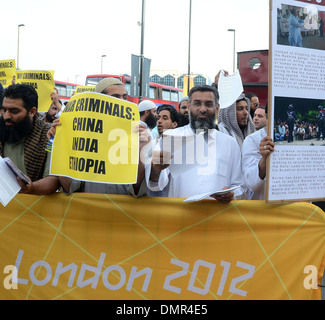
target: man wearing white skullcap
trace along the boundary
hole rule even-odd
[[[141,121],[147,125],[151,131],[156,125],[156,115],[155,117],[156,105],[152,101],[148,100],[144,100],[140,102],[138,106],[139,110],[140,120]]]

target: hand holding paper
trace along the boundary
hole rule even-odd
[[[16,176],[6,163],[2,157],[0,157],[0,201],[4,207],[5,206],[16,196],[16,195],[20,190],[21,188],[17,180]]]
[[[214,192],[213,191],[205,193],[192,196],[184,200],[184,202],[189,202],[198,201],[209,198],[211,197],[216,199],[217,200],[222,203],[227,203],[232,200],[233,196],[233,190],[240,188],[240,186],[235,186],[231,188],[225,188],[225,189]],[[227,195],[229,192],[229,197],[231,197],[231,199],[229,200],[227,199],[229,198],[224,195]],[[227,200],[227,202],[223,202],[226,200]]]

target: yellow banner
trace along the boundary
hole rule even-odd
[[[270,300],[302,300],[321,299],[320,290],[317,286],[317,273],[322,276],[324,271],[325,235],[325,219],[324,212],[310,203],[299,203],[283,205],[267,205],[262,201],[235,201],[223,206],[212,199],[184,204],[184,199],[142,197],[134,198],[130,196],[76,193],[69,196],[58,193],[48,196],[17,195],[6,207],[0,207],[0,269],[4,270],[0,290],[0,299],[88,299],[129,300]]]
[[[47,112],[52,103],[51,95],[54,91],[55,84],[54,81],[54,71],[23,71],[19,70],[21,71],[16,71],[16,83],[24,83],[30,85],[34,87],[38,94],[38,111],[43,112]]]
[[[57,128],[53,144],[51,167],[51,174],[66,176],[80,180],[121,184],[134,184],[137,180],[137,171],[139,155],[139,136],[136,131],[136,126],[139,122],[139,112],[136,104],[105,95],[97,93],[84,92],[72,97],[69,101],[60,117],[62,125]]]
[[[94,92],[95,90],[95,86],[78,86],[75,91],[74,94],[74,95],[77,94],[85,92]]]
[[[0,61],[0,82],[4,88],[9,87],[7,86],[11,85],[15,75],[16,67],[15,61],[14,59],[12,60],[4,60]]]

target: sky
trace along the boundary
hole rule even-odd
[[[19,45],[19,69],[24,70],[55,70],[55,80],[68,81],[84,85],[86,75],[102,73],[115,74],[131,73],[131,55],[141,55],[141,28],[138,24],[142,18],[142,0],[94,0],[90,1],[78,0],[17,0],[15,1],[3,1],[1,7],[0,60],[17,59],[18,35],[18,24],[25,24],[20,28]],[[207,75],[212,81],[219,70],[223,69],[232,73],[233,67],[234,33],[226,30],[235,28],[236,52],[255,50],[264,50],[269,48],[269,0],[192,0],[190,55],[190,72]],[[184,73],[188,73],[189,23],[190,0],[145,0],[143,50],[144,57],[151,60],[151,70],[177,70]],[[102,60],[102,55],[107,55]]]

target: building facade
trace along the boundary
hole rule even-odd
[[[174,70],[152,70],[150,73],[150,82],[152,82],[178,88],[183,89],[184,83],[184,76],[187,77],[187,73],[182,73],[178,71]],[[212,83],[210,79],[206,76],[201,74],[193,74],[189,75],[193,78],[194,82],[194,86],[199,85],[210,84]]]

